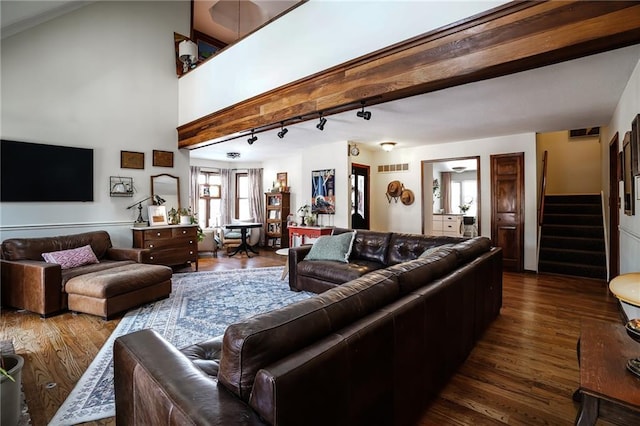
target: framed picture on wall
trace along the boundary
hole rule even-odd
[[[623,196],[624,211],[626,215],[635,215],[635,193],[634,186],[635,182],[632,173],[632,157],[633,159],[631,148],[632,147],[631,140],[631,132],[626,132],[623,142],[623,155],[624,173]]]
[[[321,214],[335,214],[335,169],[326,169],[322,170],[312,171],[312,199],[311,201],[312,213]]]
[[[632,121],[631,132],[631,151],[632,175],[636,176],[640,175],[640,114],[637,114]]]

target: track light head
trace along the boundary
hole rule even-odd
[[[252,129],[251,136],[249,139],[247,139],[248,144],[251,145],[255,142],[256,142],[258,138],[255,135],[253,130]]]
[[[315,126],[320,130],[323,131],[326,123],[327,123],[327,119],[321,116],[320,117],[319,123]]]
[[[283,137],[287,134],[288,130],[287,128],[284,128],[284,122],[281,122],[281,131],[278,132],[277,135],[280,139],[285,138]]]
[[[357,116],[362,118],[366,120],[370,120],[371,116],[371,112],[369,111],[364,111],[364,109],[361,111],[357,112]]]

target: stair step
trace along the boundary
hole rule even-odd
[[[601,196],[598,194],[578,194],[574,195],[545,195],[545,206],[548,204],[596,204],[601,205]]]
[[[550,261],[540,261],[538,271],[543,272],[552,273],[564,275],[568,275],[589,278],[606,279],[606,267],[602,266],[586,265],[581,265],[569,263]]]
[[[602,215],[602,210],[600,204],[571,204],[557,203],[545,204],[544,209],[544,214],[585,214]]]
[[[549,214],[545,213],[543,219],[543,224],[557,224],[580,225],[590,225],[595,226],[602,225],[602,215],[580,214]]]
[[[604,251],[574,250],[569,250],[554,248],[540,248],[539,259],[541,261],[550,261],[580,265],[601,266],[605,266],[606,262],[606,257]]]
[[[558,236],[571,237],[594,238],[604,239],[604,233],[602,223],[600,226],[580,225],[554,224],[543,224],[541,231],[541,236]]]
[[[544,235],[541,237],[540,246],[542,248],[559,248],[580,250],[601,251],[605,250],[604,240],[600,238],[568,237],[551,235]]]

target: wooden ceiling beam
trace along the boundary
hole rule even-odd
[[[480,15],[416,37],[256,96],[178,127],[179,148],[195,148],[232,139],[253,129],[261,131],[278,127],[281,121],[304,121],[317,118],[320,112],[327,115],[359,108],[363,99],[368,106],[481,80],[523,71],[639,43],[640,39],[640,3],[633,1],[551,1],[547,2],[515,2]]]

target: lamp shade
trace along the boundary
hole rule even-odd
[[[184,63],[195,63],[197,56],[197,45],[193,41],[189,40],[184,40],[179,43],[178,49],[179,55],[179,60]]]

